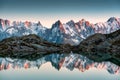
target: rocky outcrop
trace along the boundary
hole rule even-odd
[[[95,51],[99,52],[112,53],[116,53],[117,54],[118,53],[119,55],[120,51],[119,53],[120,49],[120,37],[119,33],[120,35],[120,30],[117,31],[110,34],[102,34],[98,33],[89,37],[80,43],[80,45],[79,45],[82,49],[83,52],[84,50],[90,52],[97,52]]]
[[[84,56],[85,55],[92,59],[100,61],[105,60],[111,60],[111,61],[116,63],[119,62],[120,62],[120,30],[118,30],[110,34],[102,34],[98,33],[94,35],[88,37],[88,38],[81,42],[82,43],[78,46],[76,47],[79,47],[79,52],[84,52]]]
[[[57,44],[56,44],[48,42],[37,36],[33,34],[30,35],[21,37],[13,37],[5,39],[4,40],[0,42],[0,56],[11,57],[16,57],[14,58],[18,57],[20,58],[22,57],[29,56],[33,57],[32,56],[36,57],[40,55],[43,55],[56,52],[60,53],[61,52],[69,52],[70,50],[70,45],[65,44],[67,45]]]

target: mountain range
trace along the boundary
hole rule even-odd
[[[40,22],[40,21],[37,23],[35,23],[27,21],[23,22],[19,21],[13,21],[12,23],[8,20],[6,20],[0,19],[0,40],[2,40],[6,38],[13,37],[17,36],[18,37],[31,34],[35,34],[46,40],[50,42],[61,44],[64,44],[77,45],[82,41],[91,35],[95,34],[96,33],[108,34],[117,30],[120,29],[120,18],[113,17],[109,18],[106,22],[101,22],[94,24],[93,24],[88,21],[84,19],[81,20],[77,22],[75,22],[72,20],[68,21],[67,23],[63,23],[59,20],[54,23],[51,28],[47,28],[43,26]]]

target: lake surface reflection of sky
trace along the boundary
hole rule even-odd
[[[120,67],[116,65],[109,62],[104,62],[100,63],[94,62],[88,59],[87,58],[77,54],[73,55],[75,54],[64,55],[60,54],[51,54],[53,55],[48,55],[42,58],[35,61],[24,60],[16,59],[4,58],[0,58],[0,80],[119,80],[120,78]]]

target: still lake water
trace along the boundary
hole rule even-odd
[[[24,59],[18,59],[4,58],[0,58],[0,80],[120,80],[120,66],[118,66],[110,62],[100,62],[100,63],[92,61],[85,57],[78,54],[74,54],[70,53],[72,54],[53,54],[47,55],[43,57],[36,60],[31,61]]]

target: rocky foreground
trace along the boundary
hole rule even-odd
[[[37,36],[33,34],[25,36],[19,37],[13,37],[5,39],[0,42],[0,56],[3,57],[23,58],[31,59],[32,58],[38,58],[44,55],[46,55],[52,53],[70,53],[71,51],[77,53],[84,55],[93,60],[98,61],[103,61],[107,60],[117,64],[120,65],[120,35],[120,30],[117,31],[110,34],[102,34],[98,33],[94,35],[90,36],[86,39],[82,41],[79,45],[75,46],[72,46],[68,44],[57,44],[48,42]]]

